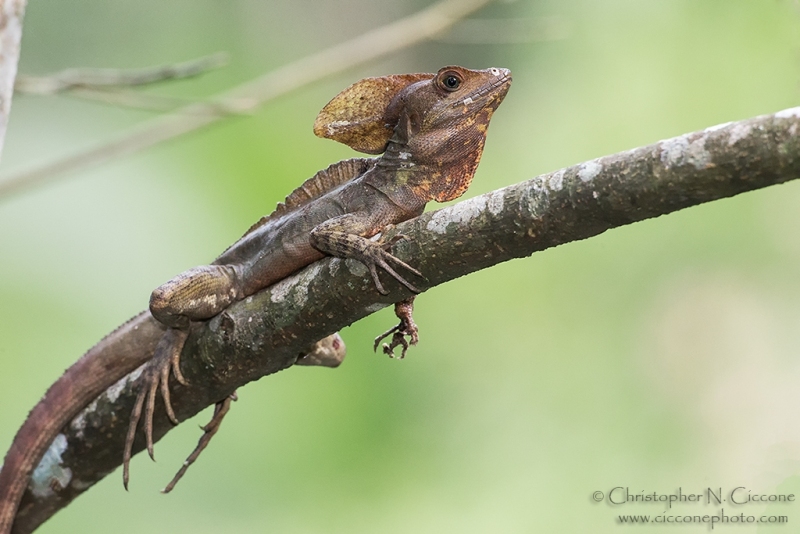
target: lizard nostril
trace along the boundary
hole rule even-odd
[[[491,74],[496,76],[500,75],[500,73],[499,69],[495,68],[490,68],[490,70]]]

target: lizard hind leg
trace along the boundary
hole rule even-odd
[[[193,268],[181,273],[152,292],[150,300],[150,311],[154,318],[168,327],[157,346],[152,359],[147,364],[139,380],[139,390],[132,414],[126,439],[123,460],[123,483],[127,489],[129,477],[129,467],[136,430],[144,411],[144,428],[148,453],[153,459],[153,421],[156,397],[160,389],[167,415],[174,424],[178,424],[170,399],[169,380],[170,370],[180,384],[187,385],[180,369],[180,355],[188,335],[190,322],[208,319],[216,315],[241,297],[236,268],[230,265],[207,265]]]
[[[201,427],[204,433],[200,438],[196,447],[184,462],[182,466],[170,482],[161,492],[166,494],[170,492],[184,475],[190,466],[196,461],[200,454],[208,445],[211,439],[218,431],[223,419],[230,409],[231,402],[238,400],[235,392],[223,400],[215,403],[214,413],[211,420],[206,425]]]
[[[162,337],[157,346],[153,357],[146,365],[139,379],[140,383],[139,390],[131,416],[125,443],[123,458],[123,484],[127,490],[129,479],[129,468],[135,436],[144,408],[144,418],[143,425],[145,433],[147,450],[150,457],[154,460],[153,437],[153,420],[156,396],[160,390],[168,417],[174,424],[178,424],[171,402],[168,382],[170,370],[175,370],[178,366],[180,355],[188,335],[188,330],[169,328]],[[179,371],[175,375],[179,382],[185,385],[185,380]]]

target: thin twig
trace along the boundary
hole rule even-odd
[[[226,53],[217,53],[212,55],[180,63],[135,69],[114,69],[80,68],[67,69],[56,73],[44,76],[18,75],[14,87],[15,91],[28,94],[51,95],[79,88],[94,88],[125,87],[147,85],[168,80],[183,79],[197,76],[226,65],[229,61]]]
[[[157,95],[124,89],[106,88],[75,87],[63,93],[68,96],[119,107],[125,107],[140,110],[158,112],[170,112],[195,102],[187,99]],[[220,113],[226,111],[220,109]]]
[[[229,116],[217,112],[220,108],[248,113],[266,102],[303,86],[438,35],[460,19],[488,4],[492,0],[442,0],[419,12],[279,68],[251,81],[236,87],[212,98],[206,103],[192,104],[172,114],[152,119],[95,146],[32,169],[12,174],[0,182],[0,199],[52,180],[63,174],[99,164],[124,155],[132,154],[157,144],[214,123]]]
[[[180,63],[139,69],[70,69],[46,76],[18,75],[14,89],[16,94],[23,94],[47,96],[60,94],[110,105],[119,106],[148,111],[167,112],[186,107],[198,101],[134,91],[129,88],[172,80],[195,77],[228,64],[228,56],[224,52],[212,55]],[[203,113],[225,114],[236,112],[219,106],[215,110],[203,109]]]

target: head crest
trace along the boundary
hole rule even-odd
[[[363,79],[344,90],[331,100],[319,113],[314,124],[314,132],[317,136],[331,139],[345,144],[358,151],[371,154],[378,154],[384,151],[399,117],[399,110],[389,105],[399,92],[410,85],[420,81],[433,79],[434,74],[426,73],[393,75]]]

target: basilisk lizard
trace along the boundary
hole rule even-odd
[[[231,304],[267,287],[327,255],[360,261],[368,268],[378,292],[386,293],[377,272],[379,267],[415,294],[419,290],[393,269],[395,265],[421,277],[422,273],[390,254],[394,240],[372,239],[393,225],[420,215],[429,200],[443,202],[457,198],[467,190],[481,157],[489,121],[510,87],[511,75],[507,69],[471,70],[451,65],[434,74],[407,74],[364,79],[344,90],[322,109],[313,127],[316,135],[343,142],[356,150],[381,157],[348,159],[321,170],[287,197],[270,216],[264,217],[210,265],[188,269],[152,292],[149,313],[167,328],[139,379],[141,383],[129,427],[124,456],[123,481],[127,488],[132,444],[143,411],[147,451],[153,456],[152,421],[156,396],[161,392],[168,417],[177,424],[170,400],[168,381],[171,372],[180,383],[184,381],[178,362],[191,322],[209,320]],[[131,370],[130,365],[94,361],[91,351],[54,384],[15,437],[0,474],[0,534],[10,533],[17,507],[36,463],[62,426],[68,423],[88,402]],[[419,335],[412,318],[413,297],[394,306],[401,323],[375,340],[393,336],[383,350],[389,355],[400,346],[404,355],[409,343],[415,344]],[[205,435],[213,435],[227,409],[228,399],[219,402]],[[121,329],[141,321],[141,314]],[[203,448],[203,437],[193,456]]]

